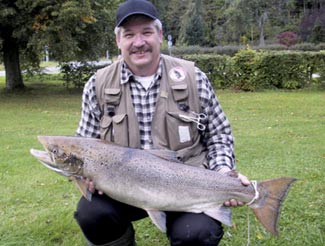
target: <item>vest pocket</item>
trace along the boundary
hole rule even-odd
[[[103,116],[100,123],[100,133],[101,139],[107,140],[107,141],[116,143],[117,144],[123,146],[128,146],[129,143],[128,138],[128,124],[127,115],[125,114],[120,114],[112,117],[108,116]]]
[[[120,114],[112,117],[113,125],[113,135],[114,139],[113,141],[117,144],[123,146],[129,146],[128,131],[128,119],[127,114]]]
[[[104,115],[101,119],[100,124],[100,135],[101,139],[106,140],[111,142],[112,140],[112,118],[108,116]]]
[[[167,125],[167,133],[169,145],[171,149],[176,151],[187,147],[192,145],[194,143],[193,141],[195,132],[197,132],[195,123],[194,123],[183,118],[179,116],[179,113],[175,112],[168,112],[167,117],[166,115]]]

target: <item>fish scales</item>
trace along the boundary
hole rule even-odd
[[[168,199],[165,198],[169,196],[174,196],[176,206],[180,200],[180,208],[173,206],[172,210],[179,209],[191,209],[194,201],[208,202],[211,207],[211,201],[206,201],[210,195],[213,196],[219,190],[219,199],[214,201],[216,205],[222,203],[230,195],[226,193],[232,192],[234,197],[247,202],[252,200],[255,194],[254,190],[251,186],[247,187],[242,186],[238,179],[232,178],[232,185],[224,179],[230,179],[214,171],[206,172],[205,170],[183,165],[178,165],[156,157],[142,151],[132,150],[134,151],[127,151],[127,159],[125,159],[125,154],[121,154],[113,163],[107,165],[103,168],[89,171],[87,167],[99,166],[97,162],[91,162],[89,166],[85,162],[84,175],[94,180],[98,180],[97,185],[98,189],[107,190],[111,196],[116,197],[124,187],[120,187],[119,183],[120,175],[123,175],[124,182],[129,185],[127,193],[123,197],[125,198],[118,197],[124,202],[131,203],[137,205],[137,201],[140,197],[144,197],[149,200],[152,206],[161,210],[170,210]],[[224,195],[220,194],[222,190],[227,190]],[[179,192],[174,191],[176,187]],[[198,177],[203,177],[203,179],[198,179]],[[220,182],[216,183],[217,178]],[[135,186],[130,184],[138,184]],[[236,194],[236,187],[238,192]],[[246,190],[248,192],[242,193]]]
[[[146,210],[155,225],[162,230],[165,230],[165,218],[162,211],[178,211],[204,213],[230,226],[231,220],[229,209],[223,206],[224,202],[233,198],[247,203],[263,226],[274,235],[278,234],[277,227],[281,206],[291,185],[296,179],[289,177],[285,177],[257,182],[257,186],[243,186],[239,179],[226,176],[214,171],[186,165],[177,160],[175,152],[164,150],[152,150],[148,151],[118,146],[98,139],[61,136],[39,136],[38,140],[42,143],[46,151],[31,150],[31,154],[35,156],[39,161],[52,170],[74,180],[86,198],[90,198],[84,183],[80,177],[88,178],[94,181],[97,189],[117,200]]]

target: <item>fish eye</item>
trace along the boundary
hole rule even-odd
[[[56,145],[51,145],[53,146],[49,146],[49,148],[48,148],[51,153],[57,156],[60,155],[60,151],[61,152],[59,147]]]
[[[52,150],[53,155],[54,154],[58,154],[59,152],[59,151],[58,147],[54,147]]]

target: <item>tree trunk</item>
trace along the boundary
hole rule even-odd
[[[268,13],[266,12],[264,12],[258,20],[258,25],[260,34],[259,45],[260,47],[264,47],[265,46],[265,42],[264,31],[265,24],[268,18]]]
[[[16,40],[10,37],[11,38],[5,38],[3,41],[3,57],[6,74],[6,90],[12,91],[21,89],[25,88],[22,77],[20,65],[19,52],[19,47]]]

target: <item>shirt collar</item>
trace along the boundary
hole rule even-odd
[[[122,84],[126,84],[127,82],[134,81],[134,75],[129,69],[124,60],[122,63],[121,73],[120,77],[121,79],[120,83]],[[162,74],[162,58],[160,58],[159,65],[154,77],[154,81],[156,82],[157,80],[161,78]]]

